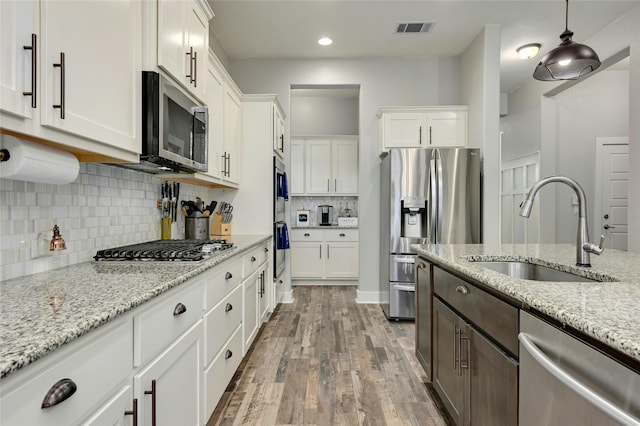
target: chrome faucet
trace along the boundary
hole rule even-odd
[[[590,253],[600,255],[603,251],[604,235],[601,235],[599,246],[589,242],[587,219],[586,197],[582,187],[574,179],[564,176],[552,176],[541,179],[534,184],[529,191],[525,199],[521,205],[520,216],[527,218],[530,216],[531,211],[536,194],[542,187],[549,183],[555,182],[564,183],[573,189],[578,197],[579,207],[578,213],[579,213],[576,253],[576,266],[590,267]]]

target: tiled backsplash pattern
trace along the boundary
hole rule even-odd
[[[0,179],[0,281],[91,260],[97,250],[158,239],[160,238],[160,210],[156,208],[156,202],[160,197],[161,175],[152,175],[111,165],[87,163],[81,163],[79,175],[75,182],[67,185],[56,185]],[[58,225],[67,246],[66,250],[39,257],[37,240],[40,233],[47,231],[47,239],[51,238],[54,224]],[[180,184],[180,200],[194,200],[197,195],[207,202],[215,199],[216,190],[187,184]],[[184,237],[184,218],[179,213],[177,224],[179,238]]]
[[[291,215],[291,226],[296,226],[296,210],[310,210],[310,226],[317,226],[317,207],[320,205],[330,205],[334,207],[333,216],[331,219],[332,224],[336,224],[340,205],[344,208],[349,207],[352,211],[351,216],[358,216],[358,197],[348,196],[292,196],[290,209]]]

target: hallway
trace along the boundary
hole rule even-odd
[[[279,306],[256,340],[226,391],[209,422],[209,426],[222,425],[438,425],[446,424],[431,399],[424,383],[424,372],[414,356],[414,324],[410,322],[388,322],[378,305],[359,305],[355,303],[356,288],[340,286],[297,286],[294,291],[295,302]]]

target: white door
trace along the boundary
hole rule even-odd
[[[598,170],[601,193],[595,196],[600,199],[601,208],[599,217],[595,222],[599,225],[598,230],[592,238],[595,242],[601,232],[605,237],[605,246],[611,248],[619,250],[627,250],[628,244],[628,173],[629,169],[628,148],[628,138],[598,138],[599,158],[599,165]]]
[[[186,8],[184,2],[160,0],[158,4],[158,66],[162,68],[170,74],[177,80],[184,83],[186,78],[184,72],[184,68],[186,52],[184,47],[186,43],[185,38],[186,34],[184,28]]]
[[[244,346],[243,353],[246,353],[254,339],[259,328],[258,315],[258,290],[260,286],[260,276],[259,272],[254,272],[242,283],[243,291],[243,341]]]
[[[207,71],[207,94],[209,115],[208,120],[208,136],[209,140],[208,153],[208,170],[206,174],[217,178],[221,177],[223,166],[224,140],[223,128],[224,124],[223,109],[225,93],[223,79],[217,71],[211,65]]]
[[[238,95],[227,88],[226,89],[224,103],[224,146],[227,159],[226,167],[222,169],[226,171],[226,175],[222,178],[233,183],[239,183],[240,171],[240,149],[242,133],[241,126],[242,126],[241,115],[241,103]]]
[[[291,278],[295,279],[302,278],[323,278],[325,271],[325,264],[324,257],[322,253],[322,248],[323,244],[320,242],[291,242]]]
[[[327,194],[330,192],[331,168],[331,140],[310,140],[306,142],[306,165],[305,169],[306,177],[306,193],[311,194]]]
[[[428,141],[424,134],[426,130],[426,115],[423,113],[387,113],[383,115],[384,124],[384,148],[403,147],[419,147],[424,146],[422,141]]]
[[[331,191],[337,194],[357,194],[358,190],[358,144],[357,140],[334,140],[332,143],[332,167],[333,181]]]
[[[187,12],[188,16],[187,23],[188,27],[187,42],[187,49],[191,55],[191,47],[193,50],[193,57],[184,55],[187,61],[185,73],[186,80],[189,84],[189,90],[202,100],[205,100],[206,90],[206,74],[208,62],[208,22],[203,14],[199,12],[197,8],[190,8]],[[188,62],[191,58],[191,63]]]
[[[439,147],[466,146],[466,131],[467,125],[466,120],[467,116],[466,112],[449,111],[445,112],[436,112],[427,114],[426,130],[429,134],[424,136],[429,146]]]
[[[326,278],[357,278],[359,273],[358,262],[358,242],[332,242],[327,243],[326,256]]]

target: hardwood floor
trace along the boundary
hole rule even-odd
[[[294,289],[295,303],[278,307],[255,341],[209,421],[208,426],[223,425],[446,425],[445,421],[440,414],[426,387],[424,373],[414,354],[414,324],[409,322],[387,322],[379,305],[359,305],[355,303],[356,288],[340,286],[299,286]]]

